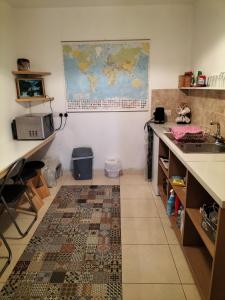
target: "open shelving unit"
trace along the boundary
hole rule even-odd
[[[159,146],[158,175],[159,193],[166,208],[167,202],[170,189],[172,188],[178,197],[184,209],[184,223],[182,233],[176,222],[176,216],[170,216],[169,219],[179,241],[193,274],[198,289],[203,300],[225,300],[225,286],[224,282],[225,274],[225,261],[224,257],[225,253],[225,209],[219,208],[217,229],[215,242],[212,241],[203,229],[201,225],[202,215],[201,217],[200,209],[205,203],[211,205],[215,202],[214,200],[197,180],[186,168],[176,156],[161,139]],[[185,178],[186,186],[184,187],[174,185],[171,180],[172,176],[181,176]],[[161,162],[160,157],[169,157],[169,167],[167,171]]]

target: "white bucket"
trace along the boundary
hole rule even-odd
[[[119,176],[121,173],[121,164],[119,160],[115,159],[108,159],[107,161],[106,159],[105,166],[105,174],[107,177],[114,178],[119,177]]]

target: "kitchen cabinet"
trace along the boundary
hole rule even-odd
[[[184,209],[184,215],[182,227],[177,225],[177,217],[173,215],[170,218],[171,224],[181,245],[184,253],[192,271],[195,281],[203,300],[225,300],[225,286],[224,282],[225,274],[225,209],[219,205],[217,229],[215,243],[211,240],[201,226],[201,219],[200,208],[205,204],[211,204],[215,203],[213,198],[179,159],[161,139],[159,139],[158,176],[158,183],[159,193],[166,208],[170,189],[174,189]],[[174,185],[171,178],[177,175],[186,178],[186,186],[184,187]],[[161,161],[160,157],[168,157],[169,161],[168,171]]]

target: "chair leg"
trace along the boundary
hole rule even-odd
[[[23,237],[25,237],[37,219],[37,213],[35,216],[33,220],[25,232],[23,233],[20,228],[11,212],[8,206],[3,197],[1,197],[2,201],[3,205],[4,203],[5,208],[9,215],[19,234]]]
[[[7,242],[2,233],[0,233],[0,238],[3,242],[8,252],[8,255],[7,260],[0,272],[0,278],[1,276],[4,272],[6,268],[7,268],[11,261],[12,257],[12,253],[10,248]]]

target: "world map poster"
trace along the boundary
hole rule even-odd
[[[104,41],[82,42],[62,42],[63,50],[64,69],[66,86],[66,96],[67,110],[70,112],[95,111],[140,111],[148,109],[149,89],[149,70],[150,44],[150,40],[127,40],[125,41]]]

